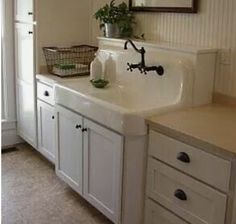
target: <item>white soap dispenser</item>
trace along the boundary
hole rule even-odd
[[[116,81],[116,64],[110,53],[108,58],[105,62],[105,71],[104,74],[105,72],[104,76],[105,75],[104,79],[108,80],[111,83]]]
[[[90,80],[97,80],[101,78],[102,78],[102,63],[99,59],[97,55],[94,56],[96,56],[94,60],[91,62],[90,69]]]

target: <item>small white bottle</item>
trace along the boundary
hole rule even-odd
[[[97,58],[97,54],[95,58],[91,63],[90,68],[90,80],[98,80],[98,79],[102,78],[102,64],[98,57]]]
[[[109,56],[107,60],[105,62],[105,70],[104,74],[105,72],[104,77],[105,75],[104,79],[110,81],[108,82],[112,83],[116,81],[116,64],[111,55],[110,53]]]

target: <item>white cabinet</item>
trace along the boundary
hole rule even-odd
[[[19,21],[32,22],[33,22],[33,18],[34,8],[33,0],[15,0],[15,20]]]
[[[222,157],[216,156],[190,145],[184,143],[176,139],[167,136],[154,130],[150,130],[149,140],[147,177],[146,190],[146,200],[147,200],[145,212],[146,224],[159,223],[159,220],[165,220],[160,223],[185,223],[181,219],[186,220],[186,222],[193,224],[226,224],[230,223],[231,216],[228,210],[231,205],[230,193],[230,187],[232,164],[229,159]],[[160,206],[164,207],[171,213],[168,217],[172,217],[175,220],[177,216],[181,218],[179,221],[172,221],[172,218],[167,220],[167,210],[160,211]],[[152,216],[152,222],[149,220]]]
[[[17,23],[15,26],[15,45],[16,65],[16,75],[17,79],[19,79],[30,84],[34,84],[34,42],[33,25],[30,25]]]
[[[198,149],[198,148],[189,145],[152,130],[150,130],[149,135],[149,155],[172,166],[177,169],[192,176],[225,192],[227,192],[229,188],[230,179],[231,171],[231,162],[222,158],[215,156],[211,154]],[[189,159],[190,162],[182,161],[182,157]],[[216,172],[219,175],[215,175]]]
[[[56,117],[54,111],[54,107],[50,105],[39,100],[37,102],[38,122],[38,150],[47,158],[52,162],[54,163],[55,159],[55,125]]]
[[[123,137],[97,124],[86,119],[84,119],[84,125],[86,132],[84,132],[84,196],[88,201],[109,218],[116,223],[118,223],[120,216],[121,194],[122,173],[123,149]]]
[[[123,156],[123,137],[85,118],[58,105],[56,105],[57,114],[56,161],[56,174],[67,183],[76,191],[111,220],[115,223],[120,223],[121,214],[121,200],[122,178]]]
[[[224,194],[172,168],[152,158],[149,158],[148,163],[147,188],[147,195],[154,200],[158,202],[189,222],[193,224],[224,224],[226,208],[227,196]]]
[[[33,88],[32,85],[20,80],[17,80],[16,86],[17,100],[17,130],[18,134],[34,147],[36,146],[36,133],[35,126],[36,128],[35,111]]]
[[[34,66],[34,55],[33,32],[33,25],[16,24],[15,29],[15,43],[16,81],[17,110],[17,130],[19,135],[34,147],[38,146],[37,145],[36,132],[36,110],[35,89]]]
[[[57,106],[57,127],[56,134],[57,132],[56,139],[56,171],[57,175],[61,178],[67,183],[76,191],[81,194],[83,193],[83,164],[82,133],[81,129],[82,125],[82,117],[74,113],[59,106]]]
[[[149,199],[147,199],[146,201],[145,208],[146,206],[145,219],[145,224],[186,224],[188,223],[184,221],[176,216],[172,213],[167,210],[163,207]]]

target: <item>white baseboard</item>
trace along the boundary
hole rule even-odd
[[[3,148],[7,148],[7,147],[15,145],[19,143],[24,142],[17,134],[16,127],[16,122],[14,121],[3,121],[2,124],[2,143],[1,147]]]

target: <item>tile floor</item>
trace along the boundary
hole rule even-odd
[[[54,167],[38,153],[28,145],[24,144],[18,145],[18,150],[2,154],[2,224],[112,224],[105,217],[90,205],[56,176],[54,171]]]

